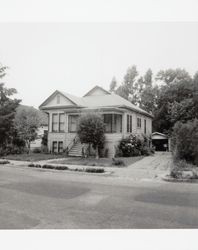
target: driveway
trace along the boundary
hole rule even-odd
[[[93,228],[97,229],[114,228],[198,228],[198,201],[197,184],[180,184],[152,181],[153,182],[139,181],[111,176],[99,176],[76,173],[65,171],[55,172],[21,167],[1,166],[0,169],[0,229],[50,229]]]
[[[172,161],[172,157],[170,152],[157,152],[152,156],[148,156],[143,158],[142,160],[138,161],[131,165],[126,168],[120,168],[114,169],[114,175],[118,177],[121,177],[130,178],[134,180],[157,180],[161,179],[161,175],[162,176],[169,172],[170,166]]]

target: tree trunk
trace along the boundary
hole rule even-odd
[[[96,148],[96,159],[99,159],[99,149],[97,145]]]

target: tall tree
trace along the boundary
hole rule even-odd
[[[6,147],[7,144],[12,142],[13,135],[14,131],[14,120],[16,109],[18,106],[20,102],[20,100],[16,99],[12,99],[10,98],[12,95],[17,93],[16,89],[12,88],[5,88],[4,83],[0,83],[0,138],[1,138],[0,142],[0,146]],[[1,79],[6,75],[6,71],[7,67],[1,66],[0,69],[0,79]]]
[[[131,101],[132,103],[136,104],[137,102],[136,94],[137,90],[136,82],[138,74],[137,68],[134,64],[133,66],[128,68],[126,74],[125,74],[123,82],[121,86],[120,85],[116,91],[116,93],[126,99]]]
[[[115,77],[113,77],[111,82],[110,85],[109,91],[112,92],[114,92],[117,86],[117,82]]]
[[[174,70],[170,69],[165,71],[160,71],[157,75],[157,80],[160,80],[163,84],[160,89],[160,92],[158,100],[158,104],[154,113],[155,116],[153,122],[154,130],[161,132],[166,132],[171,131],[174,124],[178,117],[175,116],[176,112],[183,109],[182,111],[190,109],[186,106],[192,105],[191,100],[185,101],[187,99],[193,99],[193,94],[194,84],[192,79],[186,70],[178,69]],[[187,118],[182,118],[185,119]]]

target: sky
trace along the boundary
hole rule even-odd
[[[0,43],[0,63],[9,67],[4,81],[7,87],[13,87],[17,89],[18,93],[16,97],[22,99],[22,104],[33,106],[37,108],[46,98],[56,90],[61,90],[77,96],[82,96],[94,86],[98,85],[108,89],[112,78],[114,75],[120,84],[129,66],[136,65],[140,74],[144,74],[147,69],[151,68],[155,75],[160,69],[175,68],[184,68],[193,75],[198,69],[198,22],[127,22],[99,23],[93,22],[87,23],[83,22],[75,23],[54,23],[0,23],[1,36]]]

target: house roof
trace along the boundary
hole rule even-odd
[[[90,96],[95,90],[99,90],[105,94],[112,94],[110,92],[97,85],[94,87],[83,96],[83,97]]]
[[[113,93],[111,93],[98,86],[96,86],[93,88],[86,94],[82,97],[77,97],[75,96],[62,91],[56,91],[40,105],[41,110],[43,108],[42,107],[46,105],[49,99],[56,95],[57,93],[62,94],[62,95],[73,103],[74,107],[77,106],[83,108],[92,108],[113,107],[119,107],[129,109],[148,116],[153,117],[152,115],[144,110],[133,104],[127,100]],[[101,94],[96,95],[92,95],[95,90],[100,90]]]

